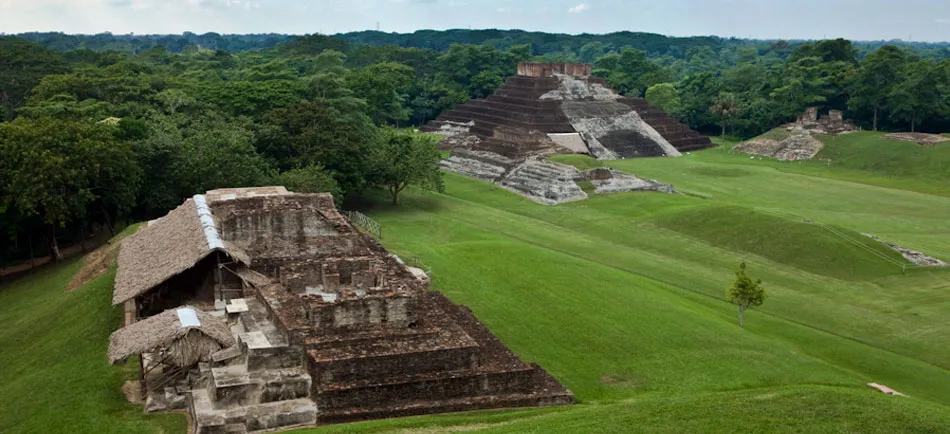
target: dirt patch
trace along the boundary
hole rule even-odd
[[[67,286],[66,292],[74,290],[82,286],[86,283],[104,274],[116,261],[120,243],[116,241],[105,244],[89,254],[84,259],[84,264]]]
[[[939,143],[947,141],[950,141],[950,137],[946,137],[938,134],[916,133],[895,133],[883,135],[883,138],[892,140],[907,141],[913,142],[923,146],[934,146]]]
[[[633,374],[631,375],[605,375],[600,377],[601,382],[608,385],[620,387],[644,387],[648,385],[649,381],[645,376],[638,374]]]
[[[128,401],[133,404],[140,405],[144,403],[141,394],[141,384],[136,380],[127,380],[121,387],[121,391]]]

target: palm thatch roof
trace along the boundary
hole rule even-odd
[[[218,318],[189,306],[186,306],[166,311],[118,330],[111,335],[108,355],[110,363],[115,364],[125,360],[132,355],[164,349],[169,362],[181,367],[189,366],[201,360],[205,360],[216,351],[235,344],[235,339],[224,319]]]
[[[217,235],[210,212],[200,213],[204,208],[195,202],[199,199],[203,202],[203,196],[196,196],[136,233],[122,241],[118,261],[118,266],[113,295],[113,305],[119,304],[142,294],[159,285],[171,277],[189,269],[214,251],[222,251],[241,262],[248,263],[249,259],[245,253],[216,239]]]

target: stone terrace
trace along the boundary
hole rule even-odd
[[[465,307],[455,305],[440,293],[427,290],[428,284],[372,239],[358,232],[336,212],[328,195],[283,195],[264,197],[240,197],[211,202],[223,240],[246,251],[253,258],[250,266],[235,264],[233,274],[241,278],[244,298],[231,302],[248,306],[238,317],[234,329],[241,344],[215,355],[215,362],[202,367],[202,384],[193,392],[192,409],[198,433],[240,432],[369,419],[477,409],[572,404],[574,395],[537,365],[524,363],[513,354]]]

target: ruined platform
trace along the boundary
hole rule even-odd
[[[211,284],[215,302],[202,304],[234,335],[233,345],[202,356],[197,366],[183,366],[175,380],[180,397],[186,397],[196,433],[236,433],[274,430],[325,423],[478,409],[572,404],[573,394],[537,365],[524,363],[501,343],[466,307],[455,305],[438,292],[428,290],[428,278],[398,260],[373,239],[357,231],[334,207],[331,196],[324,194],[295,194],[280,190],[251,189],[208,192],[189,201],[174,219],[165,219],[133,236],[144,244],[151,235],[162,236],[166,226],[205,217],[195,245],[210,241],[218,246],[207,259],[199,259],[187,273],[196,277],[188,281],[178,280],[172,290],[160,283],[158,290],[183,292],[175,299],[204,294],[202,287]],[[133,305],[137,318],[158,309],[151,289],[131,286],[122,289],[136,296]],[[120,261],[119,266],[131,278],[139,273],[137,264]]]
[[[452,151],[452,157],[442,163],[444,169],[494,182],[507,189],[541,203],[554,204],[584,199],[588,196],[576,186],[570,186],[570,170],[553,163],[537,163],[549,156],[559,154],[587,154],[599,159],[610,160],[643,157],[680,156],[682,152],[704,149],[713,146],[708,138],[697,133],[641,99],[623,97],[608,87],[602,78],[591,75],[591,65],[566,63],[521,63],[516,77],[509,77],[490,97],[469,101],[444,113],[424,127],[424,131],[444,135],[443,149]],[[641,189],[634,183],[618,184],[601,192],[634,191]]]

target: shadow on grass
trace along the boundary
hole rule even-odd
[[[359,197],[346,198],[343,203],[343,209],[365,213],[378,213],[395,214],[420,211],[431,212],[437,212],[442,208],[438,199],[426,194],[419,194],[423,190],[413,188],[411,192],[417,194],[409,194],[409,188],[399,198],[399,204],[393,204],[389,192],[381,189],[374,189],[368,190]]]

